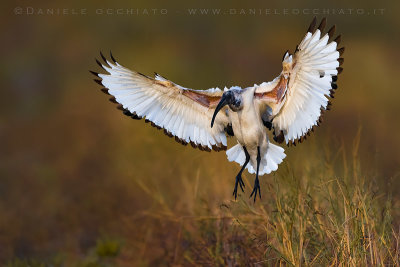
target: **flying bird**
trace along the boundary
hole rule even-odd
[[[157,74],[153,78],[124,67],[118,63],[110,52],[110,61],[100,53],[103,63],[96,59],[99,66],[108,73],[102,74],[92,71],[90,72],[98,77],[94,80],[103,87],[101,91],[112,96],[109,100],[118,104],[118,108],[126,115],[134,119],[142,119],[159,129],[163,129],[164,133],[184,145],[189,144],[195,148],[206,151],[219,151],[226,150],[227,159],[240,164],[241,168],[235,179],[233,194],[236,200],[239,186],[244,193],[245,184],[242,179],[242,174],[245,168],[251,174],[255,173],[254,185],[250,197],[261,197],[259,176],[275,171],[286,156],[283,148],[272,143],[268,137],[268,131],[272,131],[274,142],[295,145],[302,142],[321,121],[321,117],[325,110],[329,110],[337,85],[337,77],[342,71],[344,47],[338,48],[341,38],[340,34],[334,40],[335,26],[331,27],[327,33],[323,34],[326,23],[325,17],[316,28],[316,18],[314,18],[305,35],[292,54],[288,51],[283,55],[282,72],[272,81],[244,88],[237,86],[222,89],[214,88],[203,90],[196,90],[183,87]],[[227,150],[227,135],[236,138],[237,144]]]

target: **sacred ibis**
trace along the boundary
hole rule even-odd
[[[277,170],[279,165],[286,156],[282,147],[272,144],[268,138],[267,130],[272,130],[275,142],[293,145],[304,140],[321,120],[323,112],[330,109],[330,101],[337,87],[337,76],[342,70],[344,47],[338,48],[341,39],[340,35],[333,40],[335,25],[322,35],[326,22],[325,17],[317,28],[315,17],[303,38],[292,55],[288,51],[284,54],[282,65],[283,69],[279,76],[272,81],[244,88],[236,86],[222,90],[216,87],[206,90],[195,90],[183,87],[156,74],[154,78],[126,68],[119,64],[110,53],[111,60],[107,60],[100,52],[103,63],[97,62],[108,74],[102,74],[90,71],[99,78],[94,80],[103,87],[102,91],[113,96],[109,100],[119,104],[118,108],[126,115],[136,119],[142,119],[159,129],[163,129],[164,133],[184,145],[190,144],[194,147],[207,151],[219,151],[227,149],[227,135],[236,137],[237,144],[225,152],[229,161],[234,161],[242,166],[236,177],[233,193],[236,200],[239,185],[243,193],[245,185],[242,179],[242,173],[246,167],[248,172],[256,174],[253,190],[250,197],[254,196],[254,202],[258,193],[261,199],[259,175],[267,174]]]

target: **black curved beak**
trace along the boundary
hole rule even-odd
[[[217,114],[225,105],[229,104],[229,97],[224,93],[221,98],[221,99],[216,108],[213,115],[211,123],[211,128],[213,127],[215,118]]]

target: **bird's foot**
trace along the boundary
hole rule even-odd
[[[254,193],[254,202],[256,201],[257,191],[258,191],[260,199],[261,199],[261,190],[258,177],[256,177],[252,193],[251,192],[250,199],[253,195]]]
[[[236,177],[235,185],[233,193],[233,197],[234,195],[236,201],[237,197],[237,193],[238,185],[239,185],[243,193],[244,191],[244,189],[245,185],[243,181],[240,172]]]

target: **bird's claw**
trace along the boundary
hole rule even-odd
[[[260,199],[261,199],[261,189],[260,187],[258,178],[256,178],[254,185],[254,187],[252,192],[250,196],[250,199],[253,195],[254,193],[254,202],[256,201],[257,191],[258,191]]]
[[[236,201],[237,197],[237,191],[238,185],[239,185],[243,193],[244,191],[245,185],[240,174],[239,173],[236,177],[235,185],[233,193],[233,197],[234,195]]]

